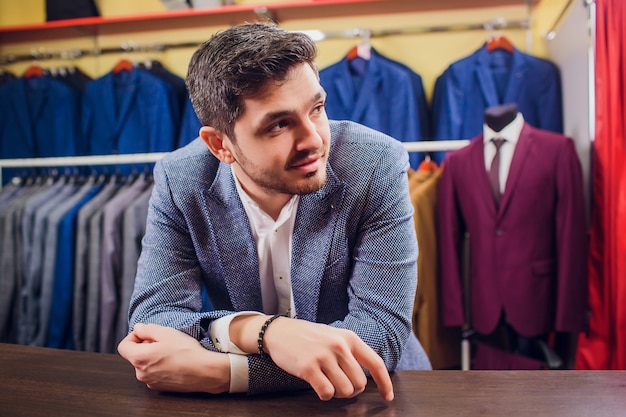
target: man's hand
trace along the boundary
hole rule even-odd
[[[118,353],[133,365],[136,371],[136,377],[139,381],[147,384],[148,388],[159,391],[180,392],[205,392],[215,394],[228,392],[230,384],[230,362],[226,354],[206,350],[199,342],[187,334],[175,329],[154,324],[145,324],[137,323],[130,334],[123,339],[118,346]]]
[[[263,340],[264,350],[278,366],[287,372],[308,382],[323,401],[333,398],[351,398],[363,392],[368,382],[361,365],[369,370],[384,400],[390,401],[394,398],[392,382],[382,358],[352,331],[332,327],[327,325],[289,318],[279,317],[267,328]],[[230,328],[231,340],[248,353],[256,353],[258,332],[267,316],[241,316],[234,319]]]

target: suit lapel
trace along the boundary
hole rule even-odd
[[[217,174],[212,186],[206,192],[206,207],[213,221],[211,223],[225,282],[229,293],[233,295],[231,302],[235,311],[248,310],[263,311],[259,273],[258,255],[246,213],[237,193],[230,166],[220,163]]]
[[[123,129],[137,94],[137,87],[139,75],[139,69],[134,68],[128,73],[121,73],[117,75],[120,76],[129,77],[124,80],[124,93],[121,101],[119,104],[119,112],[117,116],[115,126],[116,126],[114,138],[118,138]]]
[[[348,59],[344,58],[340,63],[340,72],[337,73],[333,81],[334,86],[341,106],[345,114],[350,114],[353,108],[355,96],[354,86],[351,79]]]
[[[528,158],[529,152],[534,144],[534,136],[532,128],[525,122],[516,145],[508,174],[504,192],[502,196],[499,212],[501,216],[505,212],[514,192],[515,187],[523,171],[524,166]]]
[[[301,197],[298,208],[295,227],[298,232],[293,234],[291,265],[291,276],[295,307],[299,318],[311,321],[316,321],[321,281],[323,275],[334,230],[337,221],[345,190],[345,184],[337,178],[329,165],[327,165],[328,173],[326,184],[319,191]]]
[[[368,108],[377,103],[372,103],[372,100],[376,97],[376,93],[379,89],[378,86],[382,81],[380,73],[380,64],[375,54],[372,53],[360,88],[356,93],[357,100],[354,104],[354,108],[352,113],[351,120],[363,123],[365,121]]]
[[[476,66],[475,71],[481,91],[487,107],[495,106],[499,104],[498,96],[492,73],[489,67],[489,53],[487,50],[485,45],[484,47],[478,51],[478,58],[476,61]]]
[[[23,79],[17,85],[17,94],[12,98],[11,102],[14,108],[17,121],[26,139],[28,148],[33,156],[39,156],[35,147],[36,142],[31,121],[31,113],[28,101],[26,95],[26,84],[29,80]]]
[[[504,97],[504,103],[509,103],[518,102],[517,96],[521,91],[525,91],[523,86],[527,73],[526,60],[521,52],[515,49],[513,52],[513,58],[512,67],[510,72],[506,90]]]
[[[471,161],[471,177],[476,179],[476,181],[478,188],[478,196],[486,196],[480,200],[482,200],[486,202],[489,212],[495,215],[497,211],[496,203],[489,182],[488,174],[486,168],[484,154],[484,140],[482,133],[471,140],[469,150],[472,156],[468,159]]]

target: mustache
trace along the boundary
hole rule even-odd
[[[315,151],[303,151],[296,154],[291,158],[288,161],[287,165],[290,167],[295,166],[302,165],[316,159],[320,159],[326,157],[326,150],[322,147]]]

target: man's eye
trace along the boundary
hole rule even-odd
[[[325,105],[323,104],[317,105],[319,106],[314,107],[313,112],[317,114],[319,114],[323,112]]]
[[[284,128],[288,125],[288,122],[284,120],[281,120],[270,127],[269,131],[271,132],[275,132],[280,130]]]

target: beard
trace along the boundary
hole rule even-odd
[[[236,157],[240,168],[257,186],[270,192],[293,195],[303,195],[312,193],[317,191],[323,187],[326,181],[327,176],[325,159],[328,151],[324,149],[317,151],[325,162],[318,170],[296,177],[289,170],[279,166],[273,166],[266,168],[262,168],[254,164],[242,154],[239,148],[235,146],[238,150]],[[301,155],[297,155],[288,161],[287,167],[295,165],[300,161],[308,157],[309,153]]]

